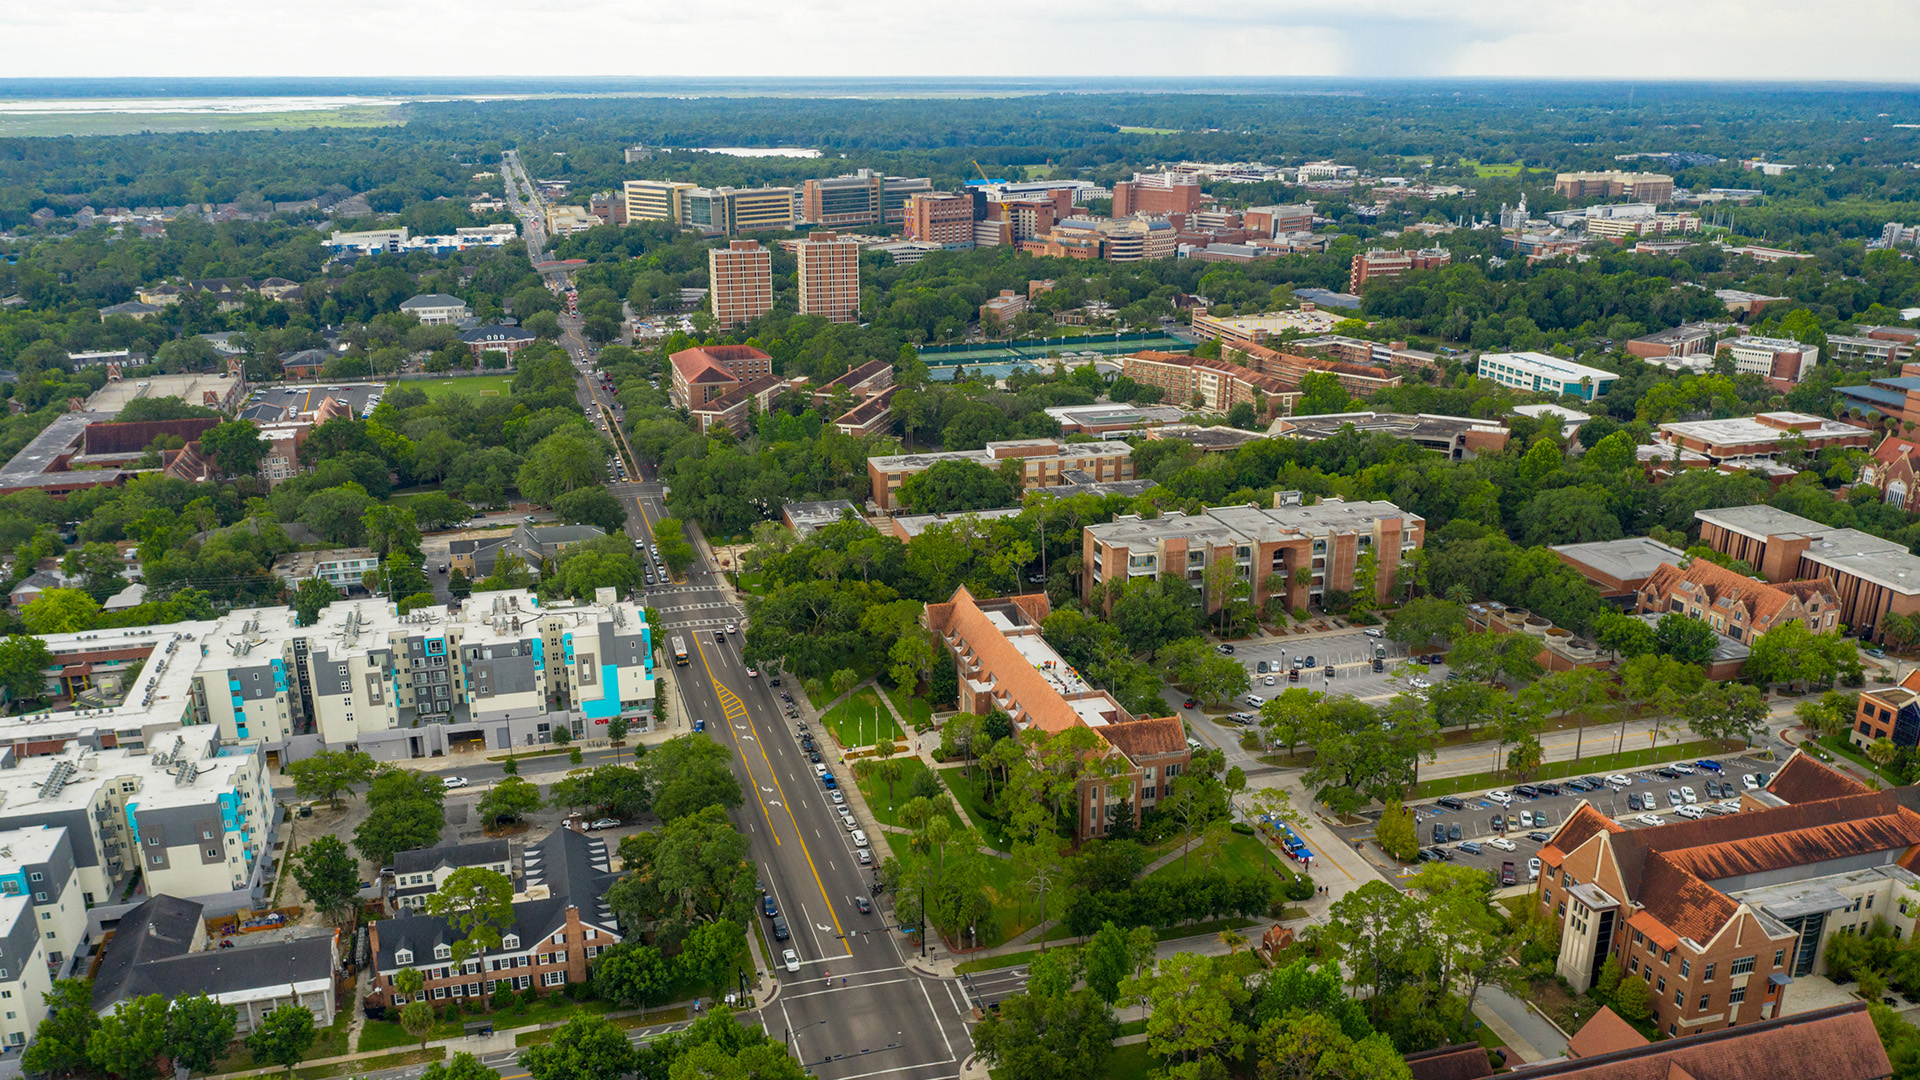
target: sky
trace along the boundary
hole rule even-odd
[[[222,0],[0,0],[9,75],[28,77],[173,76],[625,75],[904,76],[1472,76],[1556,78],[1915,81],[1920,42],[1920,0],[1613,0],[1204,0],[1104,0],[1100,3],[1021,5],[879,3],[871,0],[575,0],[535,5],[486,0],[333,0],[327,4]]]

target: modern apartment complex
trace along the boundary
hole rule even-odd
[[[1354,255],[1351,262],[1348,293],[1360,294],[1369,281],[1400,276],[1410,271],[1441,268],[1450,264],[1451,252],[1443,248],[1432,248],[1415,251],[1372,249]]]
[[[1872,792],[1797,751],[1763,790],[1745,793],[1742,812],[1627,830],[1584,802],[1544,846],[1536,899],[1542,912],[1562,925],[1558,972],[1577,993],[1590,987],[1607,958],[1618,962],[1623,976],[1646,983],[1656,1028],[1675,1037],[1778,1017],[1794,980],[1825,971],[1825,948],[1836,934],[1861,933],[1883,918],[1901,938],[1911,935],[1920,906],[1909,899],[1920,878],[1905,868],[1920,845],[1920,788]]]
[[[898,508],[898,489],[905,480],[943,461],[970,461],[992,470],[1011,469],[1022,487],[1030,489],[1089,482],[1133,479],[1132,447],[1124,442],[1063,443],[1051,438],[989,442],[984,449],[875,457],[867,460],[873,500],[883,512]]]
[[[1820,579],[1828,583],[1837,599],[1839,621],[1852,633],[1879,640],[1881,617],[1890,612],[1907,616],[1920,611],[1920,560],[1903,545],[1852,529],[1835,529],[1764,504],[1697,511],[1701,542],[1754,568],[1759,576],[1774,583]]]
[[[1009,715],[1017,732],[1036,727],[1052,735],[1079,726],[1098,734],[1104,747],[1094,752],[1105,767],[1091,770],[1076,792],[1080,839],[1104,836],[1123,815],[1138,823],[1142,815],[1168,796],[1191,760],[1183,723],[1177,716],[1135,718],[1109,694],[1088,684],[1041,636],[1040,625],[1051,609],[1045,593],[978,601],[963,585],[948,603],[926,605],[923,624],[938,634],[958,667],[960,708],[983,715],[998,709]]]
[[[75,966],[75,955],[88,940],[88,907],[80,887],[70,830],[61,824],[10,829],[0,833],[0,898],[26,897],[53,979],[69,977]]]
[[[1083,527],[1081,596],[1092,603],[1096,587],[1104,585],[1109,604],[1132,579],[1174,574],[1203,590],[1208,567],[1224,560],[1235,564],[1235,576],[1250,585],[1249,598],[1258,606],[1277,594],[1290,609],[1319,603],[1327,591],[1350,592],[1365,586],[1365,575],[1371,571],[1376,596],[1388,596],[1407,557],[1424,544],[1425,520],[1382,501],[1353,502],[1331,499],[1312,505],[1215,507],[1191,516],[1174,511],[1152,520],[1125,514],[1111,522]],[[1305,582],[1295,580],[1301,569],[1310,571]],[[1209,611],[1218,607],[1214,597],[1205,598]]]
[[[275,573],[295,587],[305,578],[319,578],[344,593],[364,591],[363,576],[380,568],[380,559],[370,548],[350,548],[324,551],[307,551],[291,552],[276,559],[273,568]]]
[[[0,1007],[0,1046],[10,1051],[25,1047],[49,1011],[44,999],[50,991],[52,982],[46,949],[38,929],[34,905],[24,896],[0,894]]]
[[[832,228],[902,224],[906,219],[908,202],[917,196],[933,193],[931,181],[926,178],[887,177],[866,168],[838,177],[806,180],[800,190],[802,222]]]
[[[1476,374],[1515,389],[1557,395],[1570,395],[1589,402],[1603,395],[1618,377],[1615,373],[1564,360],[1541,353],[1529,352],[1483,354],[1477,361]]]
[[[724,249],[708,250],[710,306],[717,326],[728,329],[765,317],[773,308],[773,287],[771,273],[771,252],[756,241],[734,240]]]
[[[799,309],[801,314],[816,315],[838,323],[858,321],[860,300],[860,247],[853,239],[828,231],[821,231],[797,242]]]

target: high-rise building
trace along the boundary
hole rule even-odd
[[[1451,252],[1442,247],[1415,251],[1372,249],[1353,256],[1350,271],[1349,292],[1358,294],[1369,280],[1398,276],[1410,270],[1439,268],[1450,264]]]
[[[975,200],[970,193],[929,192],[912,196],[907,202],[904,213],[905,234],[909,239],[943,245],[970,246],[974,243]]]
[[[623,190],[627,219],[631,221],[650,220],[662,220],[685,223],[685,198],[688,193],[697,189],[697,185],[677,182],[638,180],[625,182]]]
[[[1198,177],[1187,174],[1166,172],[1158,174],[1135,174],[1133,180],[1116,183],[1113,188],[1112,215],[1117,218],[1139,213],[1162,215],[1174,213],[1193,213],[1200,205],[1202,194]]]
[[[756,241],[734,240],[724,249],[715,248],[709,251],[709,294],[712,313],[719,328],[730,328],[764,316],[772,310],[771,252]]]
[[[1556,175],[1555,192],[1570,199],[1601,197],[1606,198],[1626,197],[1636,201],[1654,203],[1671,202],[1673,197],[1673,179],[1670,175],[1610,170],[1606,171],[1561,173]]]
[[[800,313],[821,316],[832,322],[857,322],[860,300],[859,245],[850,238],[843,238],[832,232],[817,232],[797,243],[799,307]]]
[[[915,195],[932,192],[931,180],[923,178],[887,177],[866,168],[849,175],[804,181],[801,191],[801,221],[832,227],[899,224],[905,220],[907,203]]]

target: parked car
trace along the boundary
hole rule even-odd
[[[1552,834],[1542,831],[1536,831],[1527,834],[1527,839],[1541,843],[1546,843],[1552,839]]]
[[[1668,804],[1675,807],[1683,805],[1685,801],[1681,796],[1678,790],[1670,788],[1666,794]]]
[[[1534,819],[1532,811],[1522,810],[1517,814],[1517,827],[1526,828],[1532,828]]]
[[[863,830],[855,829],[851,834],[856,847],[863,849],[868,847],[868,839]]]
[[[1483,849],[1479,843],[1472,841],[1464,841],[1457,845],[1459,851],[1474,855],[1479,855],[1483,853]]]
[[[1269,667],[1268,661],[1262,660],[1256,664],[1256,674],[1264,674],[1268,671]]]
[[[1447,826],[1447,839],[1450,841],[1458,841],[1462,839],[1462,830],[1459,823],[1452,823]]]
[[[1487,846],[1493,847],[1505,851],[1514,851],[1518,848],[1513,841],[1503,837],[1496,837],[1486,841]]]
[[[1699,801],[1697,795],[1691,786],[1683,786],[1679,789],[1683,801],[1687,804],[1695,804]]]
[[[1496,832],[1503,831],[1507,826],[1507,822],[1502,814],[1497,813],[1491,816],[1491,826]]]
[[[1323,671],[1324,677],[1328,679],[1335,677],[1335,669],[1334,665],[1329,664],[1324,666]]]
[[[1528,858],[1528,875],[1529,881],[1537,881],[1542,867],[1542,861],[1537,857]]]
[[[837,789],[828,792],[829,798],[832,803],[836,805],[844,804],[845,800],[844,795]]]
[[[469,787],[469,782],[466,778],[458,776],[447,776],[442,778],[443,788],[451,790]]]
[[[1503,806],[1510,806],[1513,801],[1513,794],[1504,790],[1495,790],[1487,793],[1485,797],[1491,802]]]
[[[1698,819],[1704,816],[1704,812],[1698,806],[1692,805],[1683,805],[1675,811],[1678,816],[1688,819]]]
[[[1754,773],[1751,773],[1742,775],[1742,786],[1747,790],[1758,790],[1763,786],[1759,780],[1759,775]]]
[[[1510,861],[1504,861],[1500,873],[1500,885],[1509,886],[1516,884],[1517,876],[1515,864]]]
[[[1237,649],[1231,644],[1224,643],[1216,646],[1216,651],[1224,655],[1233,655]]]
[[[1194,698],[1188,698],[1183,702],[1182,707],[1189,710],[1197,708],[1199,704],[1198,700]]]
[[[1436,822],[1432,827],[1433,842],[1437,844],[1446,842],[1448,830],[1445,824]]]
[[[620,820],[612,818],[602,818],[593,820],[587,827],[588,829],[594,831],[619,827],[622,823]]]
[[[1562,789],[1559,784],[1552,782],[1543,782],[1534,786],[1538,794],[1551,797],[1556,797],[1562,794]]]
[[[1304,666],[1310,668],[1318,666],[1315,657],[1310,654],[1304,657]]]
[[[1694,765],[1684,762],[1674,762],[1667,767],[1679,775],[1693,775],[1697,771]]]
[[[1263,679],[1263,685],[1268,686],[1272,686],[1276,685],[1276,676],[1272,674],[1268,674]]]
[[[1630,777],[1623,774],[1614,774],[1606,777],[1606,783],[1611,786],[1623,788],[1631,786],[1633,782]]]
[[[1383,637],[1383,631],[1377,628],[1367,628],[1362,631],[1367,637],[1379,639]]]
[[[1645,813],[1638,816],[1636,820],[1645,825],[1654,826],[1665,825],[1664,819],[1657,814]]]
[[[1464,801],[1456,796],[1448,795],[1435,800],[1437,804],[1451,810],[1462,810],[1466,807]]]
[[[870,851],[866,849],[858,849],[856,852],[856,858],[860,865],[870,865],[872,862],[872,856]]]
[[[1724,767],[1717,761],[1710,759],[1700,759],[1694,763],[1696,767],[1704,771],[1716,774],[1720,774],[1724,773]]]

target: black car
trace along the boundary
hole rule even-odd
[[[1451,848],[1434,848],[1435,851],[1443,861],[1452,861],[1457,857]]]
[[[1643,809],[1640,793],[1635,792],[1629,792],[1627,796],[1628,809],[1634,811],[1639,811]]]
[[[1232,644],[1221,644],[1216,647],[1218,652],[1225,655],[1231,655],[1235,653],[1236,649]]]
[[[1548,842],[1551,838],[1551,834],[1547,832],[1538,831],[1528,833],[1528,839],[1542,843]]]
[[[1544,782],[1536,785],[1536,789],[1541,795],[1550,796],[1558,796],[1562,794],[1562,789],[1559,784],[1552,782]]]
[[[1662,767],[1662,768],[1655,770],[1655,775],[1664,780],[1674,780],[1678,778],[1680,774],[1669,768]]]
[[[1605,787],[1605,783],[1602,779],[1592,776],[1587,776],[1580,779],[1587,785],[1587,789],[1593,791],[1597,791]]]
[[[1496,831],[1504,831],[1506,824],[1505,818],[1503,814],[1495,813],[1491,819],[1491,827]]]
[[[1384,672],[1385,661],[1376,657],[1372,662],[1372,670],[1375,672]]]
[[[1530,784],[1521,784],[1512,789],[1514,794],[1517,795],[1530,798],[1537,797],[1540,793],[1538,788]]]
[[[821,757],[817,751],[808,751],[807,756],[810,763],[817,764],[821,763]]]
[[[773,931],[776,941],[783,941],[789,939],[790,933],[787,925],[782,918],[776,917],[773,922]]]
[[[1257,662],[1256,669],[1256,673],[1263,674],[1267,672],[1269,668],[1268,662],[1264,660]]]
[[[1316,662],[1315,657],[1311,655],[1308,655],[1303,658],[1304,661],[1303,666],[1310,668],[1313,667],[1318,666]]]
[[[1451,810],[1461,810],[1465,808],[1465,802],[1458,797],[1449,795],[1450,796],[1444,796],[1436,800],[1437,804]]]
[[[1432,849],[1423,848],[1418,850],[1415,859],[1416,863],[1423,863],[1434,861],[1438,858]]]
[[[1446,842],[1447,828],[1445,824],[1441,823],[1436,823],[1432,826],[1433,842],[1437,844]]]
[[[768,683],[773,686],[781,686],[781,679],[777,676],[771,676]]]
[[[1452,823],[1447,826],[1449,841],[1460,841],[1462,838],[1462,833],[1461,826],[1457,823]]]

